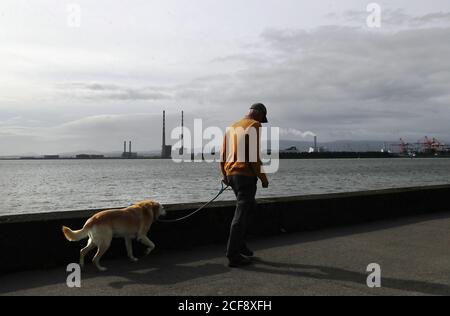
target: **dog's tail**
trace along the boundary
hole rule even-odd
[[[89,230],[85,227],[83,229],[75,231],[73,231],[69,228],[63,225],[62,230],[65,237],[68,241],[79,241],[88,237]]]

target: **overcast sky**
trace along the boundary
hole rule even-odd
[[[413,143],[427,134],[450,142],[450,2],[446,0],[402,0],[378,1],[382,8],[381,28],[369,28],[366,22],[368,1],[235,0],[174,0],[36,1],[2,0],[0,4],[0,156],[30,153],[47,154],[93,149],[101,151],[122,150],[123,140],[133,140],[136,150],[159,149],[161,139],[161,110],[167,109],[170,129],[179,123],[179,112],[184,109],[188,127],[194,118],[203,118],[205,126],[214,125],[222,128],[244,115],[250,104],[260,101],[268,106],[270,124],[285,129],[284,138],[303,140],[301,132],[312,131],[323,141],[340,140],[396,140],[402,136]],[[81,8],[80,27],[74,27],[68,8],[74,2]]]

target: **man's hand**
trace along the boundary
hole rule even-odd
[[[264,188],[268,188],[269,187],[269,183],[268,180],[262,180],[262,187]]]

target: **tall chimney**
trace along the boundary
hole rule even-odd
[[[123,153],[126,153],[126,141],[124,141],[124,148]]]
[[[182,111],[181,122],[181,126],[182,130],[181,135],[181,144],[180,155],[183,155],[184,151],[184,111]]]
[[[165,111],[163,111],[163,120],[162,141],[163,151],[166,145],[165,130]]]
[[[129,151],[130,155],[132,151],[132,143],[133,142],[129,141]]]
[[[165,130],[165,111],[163,111],[163,118],[162,135],[162,143],[161,156],[162,158],[166,158],[166,147]]]

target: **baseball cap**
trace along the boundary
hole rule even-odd
[[[267,110],[264,104],[260,103],[256,103],[251,106],[250,109],[259,111],[263,113],[264,113],[264,117],[262,121],[262,123],[268,123],[267,116]]]

